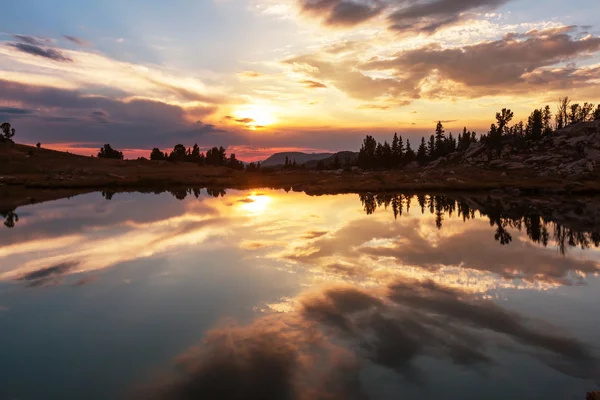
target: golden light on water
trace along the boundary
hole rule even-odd
[[[253,193],[247,197],[247,201],[243,202],[240,207],[245,213],[252,215],[259,215],[264,213],[267,211],[268,207],[272,200],[269,196],[262,194],[257,194]]]

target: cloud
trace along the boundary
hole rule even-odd
[[[109,121],[108,117],[109,117],[108,113],[105,112],[101,110],[97,111],[94,111],[90,112],[90,117],[95,121],[99,123],[108,123]]]
[[[326,60],[318,54],[309,54],[291,58],[284,60],[284,64],[290,65],[297,72],[306,74],[320,80],[325,80],[329,82],[338,89],[343,91],[350,96],[362,100],[371,100],[374,98],[393,95],[404,85],[395,79],[378,78],[374,78],[367,76],[360,72],[355,68],[355,62],[351,61],[332,62]]]
[[[59,282],[56,278],[69,274],[74,272],[75,268],[81,263],[78,262],[65,262],[51,266],[43,268],[25,273],[18,277],[17,280],[28,282],[27,287],[44,287],[58,284]]]
[[[31,44],[27,43],[7,43],[7,46],[13,47],[21,52],[49,59],[54,61],[61,62],[72,62],[73,60],[65,55],[59,51],[51,48],[44,48],[38,45]]]
[[[64,35],[64,38],[71,42],[76,44],[80,46],[90,46],[91,44],[91,43],[80,38],[73,36],[68,35]]]
[[[364,109],[384,109],[384,107],[403,106],[420,99],[465,98],[500,95],[522,95],[537,90],[543,85],[545,90],[558,91],[574,88],[585,88],[594,84],[598,66],[577,67],[573,62],[600,52],[600,37],[589,36],[579,39],[569,33],[575,28],[569,26],[533,31],[520,35],[508,35],[501,39],[456,47],[443,47],[437,43],[402,51],[384,59],[373,57],[363,61],[363,51],[331,55],[325,51],[294,56],[283,60],[283,65],[289,67],[295,73],[306,77],[305,82],[325,82],[352,98],[369,102],[358,107]]]
[[[404,33],[411,32],[431,34],[444,27],[455,25],[472,17],[474,12],[485,12],[493,10],[509,2],[511,0],[436,0],[432,1],[420,0],[402,0],[397,2],[397,8],[387,17],[390,24],[390,29],[396,31]]]
[[[314,230],[306,233],[302,236],[302,238],[307,239],[315,239],[324,236],[328,233],[328,231],[324,231]]]
[[[225,119],[229,120],[242,124],[246,125],[251,124],[256,121],[253,119],[248,117],[244,118],[237,118],[227,115],[229,116],[225,116]]]
[[[363,104],[359,106],[358,105],[357,109],[367,109],[374,110],[372,109],[379,110],[386,110],[390,108],[390,106],[389,105],[371,104]]]
[[[45,46],[52,42],[52,40],[47,38],[42,38],[25,35],[15,34],[12,37],[24,43],[35,46]]]
[[[144,75],[143,78],[149,82],[155,85],[168,90],[182,97],[183,99],[191,101],[195,101],[214,104],[220,103],[224,100],[218,97],[208,96],[193,90],[188,89],[175,84],[158,79],[148,76]]]
[[[264,75],[260,73],[255,71],[244,71],[242,72],[237,74],[238,77],[247,78],[257,78],[262,76]]]
[[[34,113],[34,110],[10,107],[0,107],[0,115],[10,115],[14,116],[23,115],[29,115]]]
[[[437,45],[432,45],[412,50],[400,52],[390,59],[369,62],[362,65],[362,69],[386,70],[391,71],[397,80],[396,85],[402,84],[404,95],[415,98],[436,95],[447,95],[473,97],[494,94],[502,94],[528,91],[540,81],[530,78],[536,74],[544,74],[548,67],[600,51],[600,37],[587,37],[583,39],[574,39],[566,33],[552,33],[539,36],[529,36],[522,40],[508,38],[456,48],[443,48]],[[583,79],[569,81],[559,80],[548,82],[551,86],[544,89],[554,89],[572,86],[583,81]],[[570,75],[563,75],[562,78],[576,76],[576,72],[585,70],[572,67]],[[435,85],[435,91],[427,93],[426,85]]]
[[[67,262],[63,263],[33,271],[26,273],[17,279],[27,281],[36,280],[65,274],[71,271],[75,267],[80,263],[74,262]]]
[[[385,9],[385,2],[378,0],[299,0],[299,4],[301,11],[309,15],[319,17],[325,25],[346,27],[356,25],[366,21],[380,14]]]
[[[190,122],[191,117],[202,117],[215,111],[213,107],[196,107],[186,108],[157,101],[144,99],[117,100],[102,96],[91,96],[76,90],[60,89],[51,87],[28,85],[0,80],[0,90],[5,101],[23,103],[22,110],[40,110],[35,112],[19,111],[8,109],[13,115],[20,113],[20,132],[31,142],[43,141],[48,144],[48,128],[53,132],[51,137],[54,142],[89,143],[109,143],[119,146],[159,147],[189,140],[199,141],[202,136],[225,132],[212,124],[198,125]],[[56,123],[69,123],[53,128],[44,125],[43,121],[52,121]],[[100,123],[93,129],[87,129],[91,120]],[[127,131],[127,135],[123,135],[122,131]]]
[[[301,82],[305,86],[309,88],[325,88],[328,87],[324,84],[319,82],[309,80],[305,80]]]
[[[511,0],[394,0],[390,1],[374,0],[297,0],[300,10],[311,17],[317,17],[324,25],[334,27],[352,27],[370,20],[377,16],[385,14],[389,30],[405,34],[410,33],[432,34],[443,28],[463,23],[483,12],[490,12],[509,2]]]

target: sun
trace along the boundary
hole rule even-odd
[[[259,105],[252,105],[241,108],[234,113],[237,120],[242,121],[250,128],[254,130],[264,127],[272,125],[276,122],[276,118],[274,117],[274,113],[267,106]]]

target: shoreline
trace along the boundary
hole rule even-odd
[[[579,195],[600,194],[600,177],[593,174],[578,177],[553,175],[541,176],[532,169],[497,168],[460,165],[377,171],[357,170],[335,170],[321,171],[306,169],[272,169],[253,172],[238,171],[224,167],[200,166],[192,163],[140,160],[117,160],[93,158],[40,148],[16,144],[12,146],[0,146],[0,210],[11,209],[23,205],[97,191],[139,191],[161,189],[206,188],[247,190],[265,188],[290,190],[315,195],[350,193],[433,192],[472,192],[499,191],[511,194],[536,195],[574,194]]]
[[[58,180],[44,175],[14,176],[0,176],[0,210],[7,210],[22,206],[95,192],[151,192],[157,190],[171,190],[195,188],[209,188],[230,190],[275,189],[302,192],[312,196],[354,193],[446,193],[451,194],[492,193],[516,196],[571,195],[600,195],[600,180],[574,181],[566,179],[527,176],[527,171],[512,171],[510,175],[497,171],[479,169],[470,171],[468,175],[457,169],[420,171],[374,171],[359,173],[350,172],[338,173],[329,171],[316,173],[305,171],[254,173],[224,171],[219,175],[213,169],[206,175],[155,178],[148,176],[117,178],[109,176],[91,178],[85,177],[75,178],[71,180]]]

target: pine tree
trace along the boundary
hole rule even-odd
[[[435,159],[436,156],[435,139],[434,135],[431,135],[429,139],[428,146],[428,155],[429,159]]]
[[[401,160],[402,154],[400,146],[400,141],[398,136],[395,132],[394,135],[392,142],[391,148],[393,159],[393,164],[395,167],[399,165]]]
[[[409,139],[407,139],[406,144],[406,148],[405,157],[404,157],[407,163],[412,162],[415,158],[416,157],[414,152],[412,148],[411,147]]]
[[[418,149],[416,157],[417,157],[417,161],[421,164],[423,164],[427,161],[427,157],[426,142],[424,137],[422,137],[420,145]]]
[[[552,119],[552,113],[549,105],[546,105],[542,113],[543,129],[543,133],[546,135],[552,133],[551,121]]]
[[[434,151],[435,158],[438,158],[444,155],[444,149],[445,139],[446,139],[444,134],[445,132],[442,125],[441,121],[439,121],[436,127],[435,134],[435,153]]]

